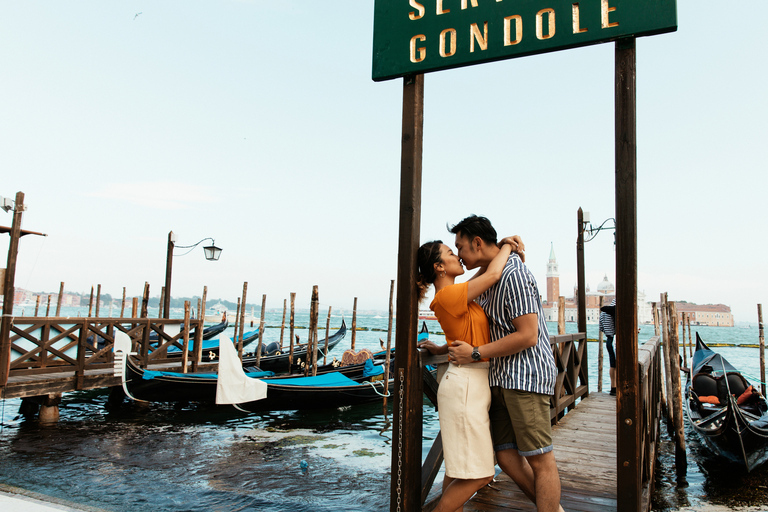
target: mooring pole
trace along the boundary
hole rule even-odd
[[[3,286],[4,299],[2,313],[2,321],[0,325],[0,385],[5,386],[8,380],[11,360],[10,329],[13,313],[15,272],[18,252],[19,240],[21,236],[21,223],[24,206],[24,192],[17,192],[15,199],[7,262]]]
[[[422,377],[416,345],[418,325],[418,299],[415,287],[417,269],[415,256],[419,245],[420,227],[422,173],[424,74],[406,76],[403,81],[403,108],[401,150],[401,175],[399,221],[399,237],[397,283],[395,373],[392,448],[391,489],[390,512],[421,512],[421,502],[422,402]]]
[[[616,351],[619,355],[617,365],[617,494],[622,497],[617,504],[618,512],[639,511],[642,505],[642,469],[639,465],[641,421],[638,391],[639,387],[638,365],[637,312],[637,169],[636,146],[636,41],[634,37],[617,40],[615,51],[615,167],[616,255],[617,284],[616,289]]]
[[[766,380],[765,357],[765,343],[762,310],[762,303],[757,305],[758,316],[759,338],[759,358],[761,382],[761,392],[764,397],[766,394]]]
[[[577,275],[578,297],[578,332],[582,332],[586,334],[587,327],[586,314],[586,286],[585,273],[584,250],[584,234],[583,211],[580,206],[577,213],[578,230],[577,243]]]

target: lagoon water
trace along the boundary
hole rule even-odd
[[[20,400],[0,401],[0,483],[109,511],[330,511],[380,511],[389,509],[391,446],[391,401],[385,418],[381,403],[339,410],[243,414],[229,408],[202,407],[191,404],[141,404],[126,402],[120,407],[108,407],[107,391],[66,393],[60,406],[60,422],[46,427],[17,417]],[[674,448],[667,436],[662,443],[653,509],[668,511],[711,504],[730,506],[747,505],[768,507],[768,471],[764,468],[749,474],[711,457],[688,430],[688,487],[676,488],[674,466]],[[759,376],[758,349],[737,346],[758,343],[757,328],[722,328],[694,327],[706,342],[732,344],[718,350],[749,376]],[[356,335],[356,348],[380,349],[380,339],[386,340],[387,318],[376,315],[358,315]],[[437,414],[425,399],[423,444],[425,456],[438,431]],[[267,314],[265,340],[279,340],[282,311]],[[597,392],[597,343],[589,343],[590,391]],[[350,333],[330,355],[339,357],[352,338]],[[652,326],[641,326],[640,343],[654,335]],[[296,326],[307,326],[307,314],[296,314]],[[331,333],[341,324],[341,316],[332,316]],[[589,325],[588,337],[597,338],[597,325]],[[437,322],[427,321],[431,333],[440,332]],[[603,390],[610,388],[605,368]],[[577,330],[575,324],[567,324],[568,333]],[[306,330],[296,332],[306,340]],[[350,314],[346,315],[347,326],[351,327]]]

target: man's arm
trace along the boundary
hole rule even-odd
[[[491,343],[479,347],[478,351],[482,359],[500,357],[517,353],[532,347],[536,345],[538,340],[538,315],[534,312],[514,318],[512,323],[516,331]],[[449,360],[457,364],[467,364],[473,361],[471,356],[473,347],[464,341],[455,341],[448,347]]]

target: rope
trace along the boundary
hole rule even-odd
[[[376,384],[375,382],[367,381],[362,382],[365,384],[371,385],[371,386],[376,394],[382,397],[387,397],[391,396],[386,386],[385,381],[382,381],[382,390],[386,389],[386,394],[379,393],[376,389]]]

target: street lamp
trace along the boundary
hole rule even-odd
[[[175,247],[182,249],[190,249],[186,252],[178,256],[186,255],[203,242],[207,240],[211,240],[211,244],[203,247],[205,258],[209,261],[217,261],[220,257],[222,249],[216,246],[214,239],[207,237],[192,245],[188,246],[175,246],[176,236],[171,230],[168,236],[168,243],[166,264],[165,287],[163,306],[163,317],[168,319],[169,315],[171,291],[171,279],[173,251]]]
[[[577,264],[578,309],[578,331],[586,333],[586,293],[584,255],[584,243],[593,240],[601,230],[614,229],[614,245],[615,243],[615,218],[610,218],[604,221],[596,228],[591,224],[589,212],[584,212],[579,207],[578,212]],[[610,221],[614,221],[612,226],[605,226]],[[589,236],[585,239],[585,233]]]
[[[616,222],[614,218],[609,218],[604,221],[597,227],[595,227],[591,224],[589,216],[589,212],[583,212],[582,227],[583,232],[589,234],[589,237],[584,240],[584,242],[588,242],[594,239],[600,231],[610,229],[614,231],[614,246],[615,244],[615,238]],[[612,225],[606,226],[609,221],[612,221]]]

